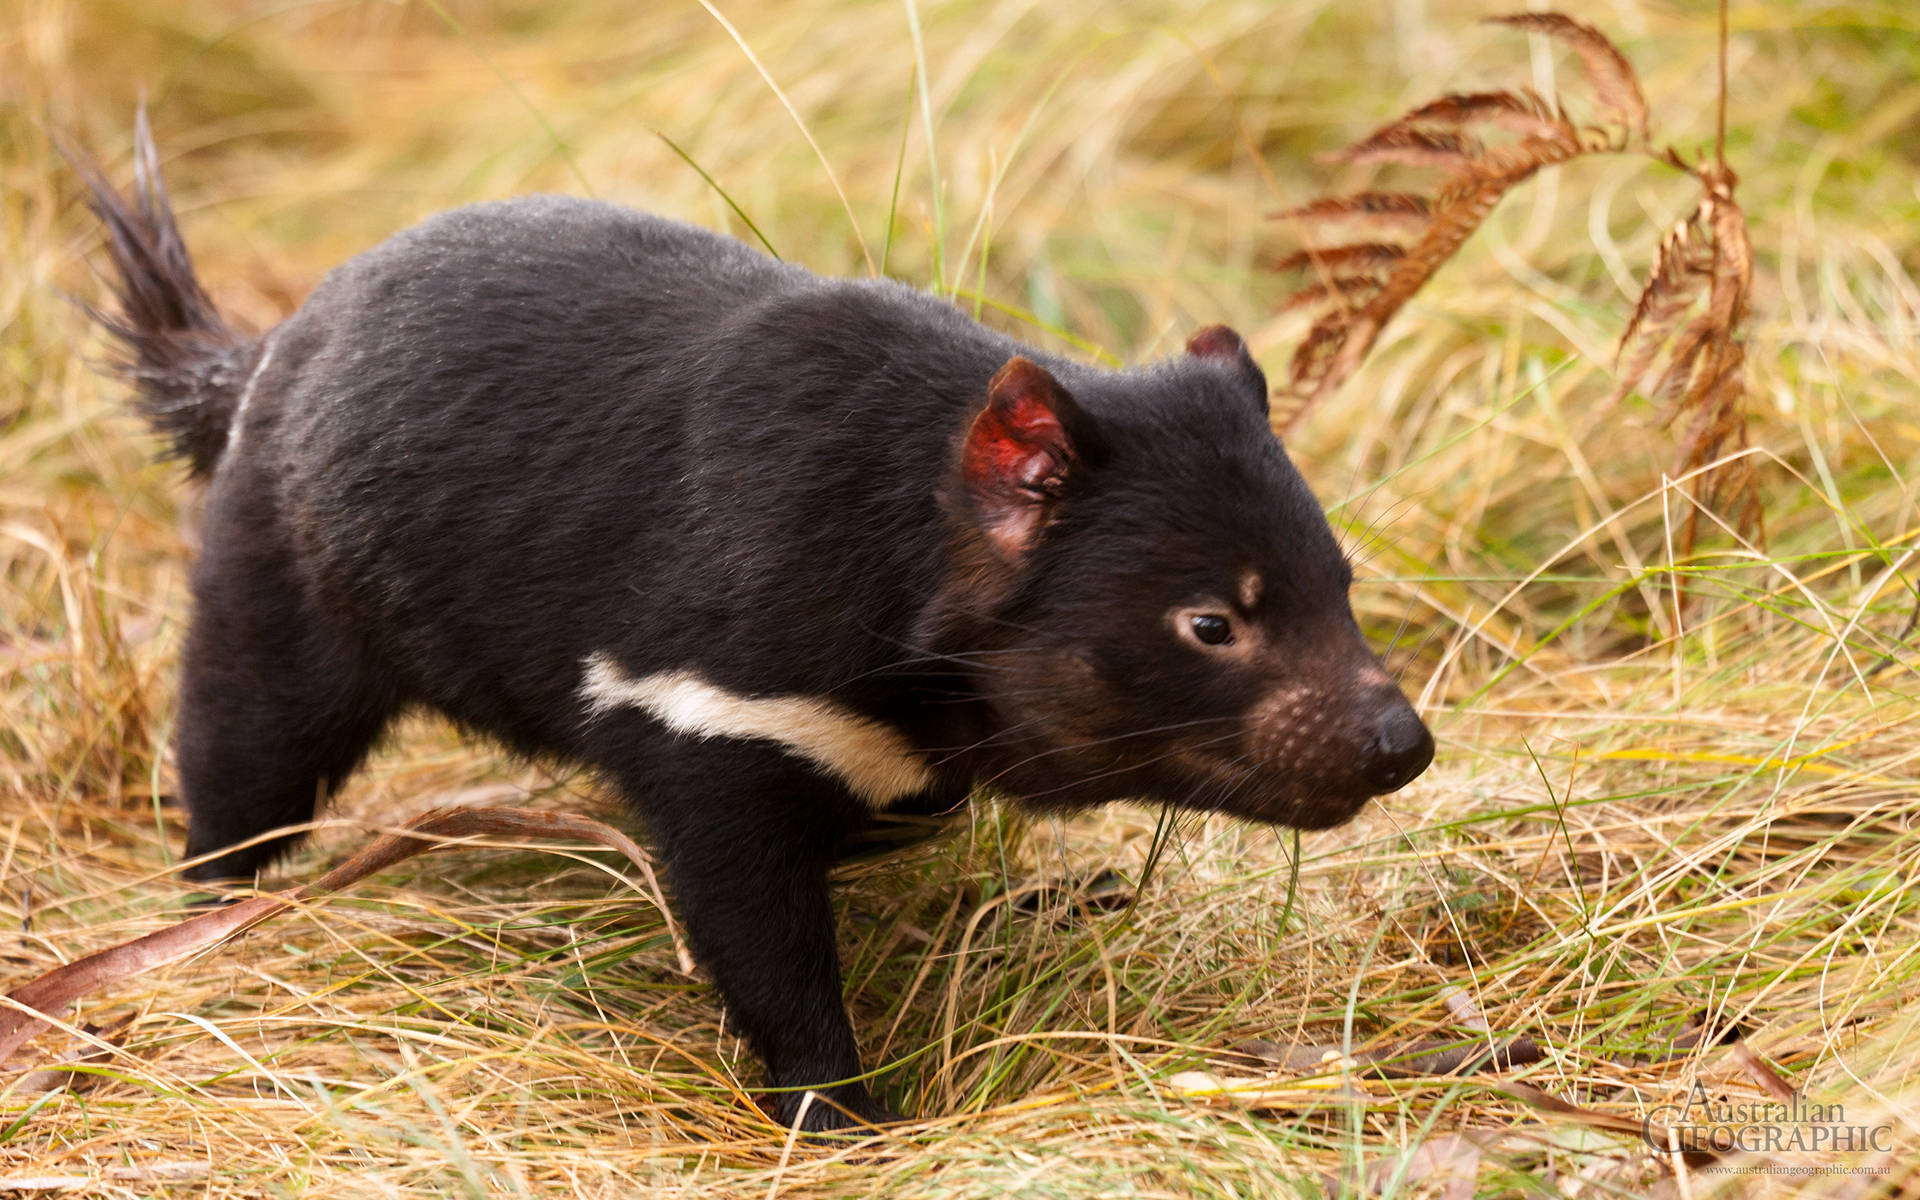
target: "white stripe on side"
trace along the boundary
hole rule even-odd
[[[802,696],[749,697],[715,686],[690,669],[663,671],[637,679],[625,673],[608,655],[598,653],[587,659],[580,694],[595,715],[620,707],[638,708],[677,733],[703,738],[720,737],[772,741],[838,778],[861,800],[877,810],[924,790],[934,783],[933,773],[898,729],[826,699]]]

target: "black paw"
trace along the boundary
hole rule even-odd
[[[804,1134],[872,1133],[884,1126],[906,1122],[906,1118],[882,1105],[858,1085],[847,1085],[818,1091],[778,1093],[768,1098],[767,1108],[775,1121]]]

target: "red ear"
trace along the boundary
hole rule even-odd
[[[1016,561],[1033,542],[1051,509],[1063,494],[1079,458],[1068,427],[1078,422],[1078,411],[1070,396],[1046,370],[1023,357],[1014,357],[991,379],[987,403],[968,430],[961,458],[963,477],[982,528],[1004,557]]]
[[[1219,360],[1237,365],[1251,357],[1243,339],[1236,331],[1225,325],[1212,325],[1197,332],[1187,341],[1186,348],[1189,354],[1199,357]]]

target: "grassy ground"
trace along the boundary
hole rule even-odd
[[[1719,534],[1680,554],[1686,495],[1666,482],[1675,440],[1639,397],[1608,406],[1610,352],[1656,241],[1694,199],[1684,181],[1638,162],[1579,163],[1520,191],[1387,335],[1364,371],[1293,434],[1292,450],[1364,561],[1356,602],[1441,738],[1435,769],[1346,828],[1304,838],[1295,890],[1284,836],[1221,821],[1183,820],[1131,912],[1063,900],[1109,871],[1137,880],[1158,817],[1133,808],[1055,826],[985,806],[949,841],[854,872],[841,935],[854,1019],[883,1096],[928,1120],[884,1149],[792,1146],[751,1107],[755,1070],[607,855],[506,847],[423,857],[206,956],[89,997],[76,1018],[114,1033],[67,1087],[0,1068],[0,1189],[68,1180],[86,1194],[958,1196],[1430,1194],[1874,1194],[1920,1161],[1920,831],[1915,657],[1897,641],[1914,602],[1920,359],[1920,11],[1904,0],[1734,3],[1729,144],[1760,259],[1752,380],[1769,544]],[[1267,213],[1365,177],[1314,158],[1435,91],[1564,77],[1569,64],[1517,34],[1476,25],[1493,0],[1127,2],[1086,13],[1030,0],[719,2],[730,26],[698,3],[15,0],[0,13],[0,925],[0,984],[171,922],[191,894],[168,873],[182,839],[166,755],[195,501],[89,364],[103,351],[68,298],[98,296],[97,236],[47,135],[67,130],[126,178],[132,109],[145,94],[189,240],[222,307],[258,327],[286,314],[329,266],[431,211],[538,188],[599,195],[731,230],[827,273],[883,269],[955,297],[1040,343],[1128,361],[1168,353],[1197,325],[1233,322],[1276,374],[1304,325],[1263,263],[1291,247]],[[1762,1096],[1751,1054],[1891,1145],[1889,1154],[1782,1153],[1774,1168],[1888,1166],[1891,1176],[1677,1173],[1636,1138],[1517,1099],[1515,1079],[1584,1109],[1634,1120],[1702,1085],[1737,1100]],[[589,779],[504,758],[425,721],[405,729],[281,878],[305,878],[385,821],[450,802],[605,809]],[[1618,0],[1588,9],[1640,66],[1660,126],[1685,145],[1711,138],[1715,17],[1706,4]],[[1342,1063],[1272,1071],[1234,1051],[1249,1040],[1354,1050],[1452,1036],[1473,1016],[1546,1047],[1541,1063],[1467,1077],[1372,1080]],[[1191,1071],[1261,1080],[1255,1105],[1188,1095]],[[1665,1057],[1689,1020],[1744,1042]],[[24,1066],[73,1051],[70,1036],[44,1036]]]

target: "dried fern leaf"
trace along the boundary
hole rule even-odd
[[[1435,124],[1457,128],[1479,123],[1492,124],[1524,136],[1552,136],[1572,126],[1565,116],[1529,88],[1498,91],[1448,94],[1410,111],[1395,124]]]
[[[1713,244],[1700,209],[1674,226],[1659,247],[1650,277],[1637,301],[1635,310],[1616,346],[1617,384],[1609,403],[1616,403],[1643,380],[1656,358],[1686,314],[1711,281],[1714,265]]]
[[[1301,248],[1276,261],[1273,268],[1280,271],[1304,270],[1330,278],[1372,277],[1390,268],[1405,254],[1405,248],[1399,244],[1383,242],[1362,242],[1334,246]]]
[[[1637,300],[1635,310],[1621,336],[1616,351],[1616,359],[1622,355],[1639,332],[1646,331],[1649,341],[1657,344],[1665,340],[1659,333],[1662,311],[1690,303],[1691,296],[1681,296],[1688,288],[1697,289],[1711,279],[1713,265],[1712,245],[1705,228],[1700,208],[1674,226],[1659,246],[1648,282]]]
[[[1733,198],[1735,176],[1721,161],[1690,163],[1672,148],[1650,145],[1647,106],[1635,71],[1616,46],[1596,29],[1559,12],[1540,12],[1492,18],[1492,23],[1552,37],[1572,49],[1597,104],[1619,123],[1576,127],[1561,106],[1526,88],[1450,94],[1417,107],[1331,158],[1340,161],[1417,166],[1444,172],[1430,194],[1365,192],[1319,199],[1277,215],[1294,220],[1387,227],[1412,235],[1408,243],[1360,242],[1299,250],[1278,261],[1283,269],[1314,271],[1316,282],[1288,298],[1287,309],[1329,305],[1296,348],[1282,394],[1295,400],[1292,421],[1352,375],[1394,316],[1482,224],[1507,193],[1543,168],[1586,154],[1634,150],[1698,178],[1704,193],[1698,209],[1667,234],[1615,352],[1623,366],[1616,397],[1641,384],[1664,350],[1668,361],[1649,391],[1666,426],[1686,418],[1679,453],[1681,474],[1698,475],[1684,537],[1690,554],[1699,515],[1731,508],[1736,528],[1763,532],[1756,470],[1748,458],[1726,452],[1747,447],[1744,329],[1750,319],[1753,260],[1744,214]],[[1519,135],[1514,141],[1484,142],[1469,132],[1490,127]]]
[[[1332,362],[1346,342],[1352,321],[1352,312],[1339,309],[1314,322],[1286,365],[1287,387],[1279,391],[1279,397],[1290,397],[1294,402],[1286,424],[1287,428],[1307,415],[1315,395],[1308,381],[1323,379],[1332,368]]]
[[[1411,193],[1363,192],[1345,195],[1319,198],[1303,205],[1274,214],[1275,219],[1306,221],[1345,221],[1392,228],[1419,228],[1425,225],[1431,215],[1431,206],[1426,197]]]
[[[1708,311],[1716,324],[1731,336],[1743,327],[1749,315],[1753,261],[1744,213],[1732,197],[1734,178],[1731,171],[1723,166],[1710,165],[1702,168],[1701,177],[1708,190],[1702,205],[1703,218],[1712,231],[1714,264]]]
[[[1347,311],[1358,311],[1382,288],[1382,281],[1376,278],[1349,277],[1328,279],[1306,285],[1289,295],[1281,304],[1282,311],[1311,309],[1332,305]]]
[[[1724,470],[1724,489],[1715,489],[1710,502],[1730,509],[1729,515],[1738,529],[1751,531],[1757,545],[1766,546],[1767,535],[1758,475],[1752,458],[1743,457],[1728,464]],[[1732,449],[1743,450],[1747,448],[1745,421],[1740,426],[1738,444]],[[1731,492],[1731,504],[1725,497]]]
[[[1569,128],[1550,137],[1526,138],[1513,144],[1497,147],[1487,152],[1466,171],[1442,179],[1436,199],[1436,208],[1444,209],[1495,185],[1503,192],[1523,182],[1543,168],[1560,164],[1591,151]]]
[[[1698,172],[1707,193],[1701,204],[1702,221],[1712,230],[1712,278],[1704,320],[1709,328],[1705,361],[1679,402],[1682,410],[1692,409],[1698,415],[1682,448],[1682,460],[1701,467],[1721,459],[1728,450],[1746,447],[1746,386],[1744,331],[1750,316],[1753,259],[1744,213],[1732,197],[1737,177],[1722,163],[1710,163]],[[1713,468],[1694,493],[1701,506],[1724,511],[1730,501],[1736,529],[1764,538],[1757,474],[1749,461],[1743,459]],[[1691,554],[1693,526],[1690,521],[1685,549]]]
[[[1711,345],[1707,356],[1712,360],[1704,364],[1683,404],[1694,413],[1677,454],[1677,472],[1684,473],[1708,466],[1730,451],[1744,447],[1746,424],[1743,409],[1745,391],[1744,348],[1738,341]],[[1722,478],[1730,463],[1708,473],[1696,489],[1696,495],[1710,504],[1727,491],[1727,481]]]
[[[1699,381],[1687,400],[1695,414],[1681,443],[1674,473],[1682,476],[1707,468],[1696,480],[1691,490],[1694,502],[1681,531],[1681,554],[1691,555],[1696,545],[1702,512],[1720,513],[1733,530],[1750,533],[1763,545],[1765,540],[1764,516],[1759,494],[1759,479],[1752,460],[1741,453],[1748,445],[1744,400],[1746,392],[1744,345],[1735,340],[1709,347],[1718,360],[1700,373]]]
[[[1289,387],[1316,400],[1340,385],[1356,369],[1392,317],[1474,233],[1509,190],[1541,169],[1586,152],[1579,139],[1568,130],[1552,138],[1527,138],[1514,145],[1496,148],[1444,179],[1423,236],[1405,249],[1380,289],[1357,310],[1340,333],[1338,347],[1303,360],[1297,356]]]
[[[1658,420],[1661,425],[1670,425],[1682,410],[1682,398],[1692,392],[1697,362],[1710,345],[1714,331],[1712,323],[1705,313],[1688,322],[1677,337],[1666,368],[1647,394],[1661,410]]]
[[[1681,446],[1680,461],[1686,469],[1706,464],[1715,457],[1717,447],[1735,424],[1745,424],[1740,415],[1745,386],[1744,347],[1738,342],[1709,339],[1691,383],[1679,403],[1681,412],[1692,411],[1695,415]]]
[[[1690,489],[1693,501],[1681,531],[1680,554],[1690,557],[1697,542],[1702,512],[1722,513],[1736,532],[1750,532],[1763,542],[1765,534],[1758,478],[1750,459],[1739,455],[1747,446],[1745,351],[1742,343],[1715,329],[1703,340],[1699,363],[1686,394],[1677,404],[1677,412],[1693,412],[1676,455],[1675,474],[1683,477],[1699,472]]]
[[[1400,122],[1394,122],[1375,130],[1372,134],[1332,156],[1335,161],[1374,164],[1393,164],[1454,170],[1465,168],[1484,151],[1478,140],[1456,132],[1413,128]]]
[[[1710,468],[1691,490],[1696,506],[1683,529],[1683,552],[1692,553],[1700,510],[1729,512],[1734,528],[1763,535],[1757,473],[1745,459],[1713,465],[1747,444],[1745,349],[1743,334],[1750,315],[1753,255],[1744,215],[1732,194],[1736,178],[1723,164],[1711,163],[1696,169],[1705,192],[1698,210],[1664,241],[1654,276],[1640,307],[1646,314],[1641,348],[1621,384],[1630,387],[1649,364],[1666,332],[1697,296],[1705,280],[1707,304],[1675,337],[1667,366],[1652,390],[1664,425],[1688,417],[1678,450],[1676,472],[1686,474]],[[1664,287],[1661,297],[1648,298]]]
[[[1620,50],[1597,29],[1558,12],[1528,12],[1487,18],[1487,22],[1537,33],[1554,38],[1568,45],[1578,57],[1583,77],[1599,102],[1619,115],[1639,143],[1648,141],[1648,109],[1635,71]]]

